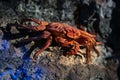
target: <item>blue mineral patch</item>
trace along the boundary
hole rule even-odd
[[[9,48],[10,46],[10,42],[6,40],[0,40],[0,50],[5,50]]]
[[[4,79],[5,78],[6,80],[5,76],[9,75],[12,80],[20,80],[18,79],[23,80],[42,80],[44,75],[43,70],[42,68],[36,66],[36,68],[35,66],[33,71],[32,72],[30,67],[26,67],[27,63],[24,63],[23,61],[23,65],[22,63],[16,71],[14,68],[8,68],[4,70],[4,71],[0,73],[0,79]]]

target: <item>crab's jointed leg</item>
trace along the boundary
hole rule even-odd
[[[99,58],[100,54],[99,52],[95,47],[95,45],[100,44],[102,43],[100,42],[93,42],[89,41],[91,42],[87,41],[89,42],[86,41],[86,55],[87,59],[86,63],[89,63],[91,60],[91,49],[92,51],[93,49]],[[92,39],[92,41],[93,41],[93,40]]]
[[[100,52],[97,50],[95,46],[93,46],[93,48],[98,57],[100,56]]]
[[[86,63],[89,63],[91,60],[91,55],[90,51],[91,47],[89,46],[87,46],[86,49],[86,54],[87,60],[86,58]]]
[[[34,60],[36,60],[40,53],[46,49],[51,45],[52,41],[52,37],[48,31],[44,31],[43,35],[39,37],[43,37],[42,38],[47,40],[47,41],[43,46],[43,47],[36,52],[33,57]]]
[[[33,59],[36,60],[40,53],[46,49],[51,45],[52,41],[52,36],[50,36],[47,40],[47,41],[41,49],[40,49],[34,54]]]
[[[48,25],[48,22],[41,20],[34,18],[30,18],[29,21],[32,21],[36,23],[42,25],[46,25],[44,26]]]
[[[68,40],[61,37],[57,37],[55,38],[56,42],[61,44],[61,46],[66,47],[72,47],[72,49],[66,53],[66,57],[67,56],[73,55],[78,53],[77,52],[79,51],[79,48],[80,46],[78,42],[74,41],[73,40],[69,41]]]
[[[31,37],[27,39],[23,39],[18,42],[21,43],[32,41],[36,41],[42,39],[47,39],[51,34],[51,33],[47,31],[43,31],[42,33],[41,31],[41,35],[33,37]]]

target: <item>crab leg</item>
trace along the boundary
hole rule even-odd
[[[46,26],[42,25],[35,26],[22,24],[23,25],[19,25],[19,26],[30,30],[37,31],[41,31],[46,29]]]
[[[32,37],[27,39],[23,39],[18,42],[21,43],[32,41],[43,39],[42,38],[38,36],[36,37]]]
[[[34,18],[30,18],[29,20],[41,25],[46,25],[44,26],[48,25],[48,22],[44,21]]]
[[[87,61],[85,62],[89,63],[91,60],[91,55],[90,51],[93,49],[99,58],[100,54],[101,53],[97,50],[95,46],[98,45],[102,44],[102,42],[97,42],[93,40],[92,39],[93,42],[86,43],[87,45],[86,51],[87,55]]]
[[[47,38],[47,41],[41,49],[40,49],[34,54],[33,59],[36,60],[40,53],[49,47],[52,42],[52,36],[51,36]]]
[[[27,39],[23,39],[17,42],[22,43],[32,41],[41,40],[39,39],[44,39],[48,38],[51,34],[50,32],[46,31],[43,32],[39,35],[41,36],[31,37]]]
[[[87,46],[86,51],[86,56],[87,58],[86,63],[89,63],[91,60],[91,55],[90,50],[90,46]]]
[[[27,21],[32,21],[40,25],[48,25],[48,22],[34,18],[31,18],[27,19],[22,19],[21,24],[22,24]]]
[[[72,45],[71,43],[72,47],[73,48],[69,51],[68,51],[66,55],[69,55],[67,56],[77,54],[78,50],[79,52],[79,47],[80,47],[79,43],[75,41],[71,41]]]
[[[97,50],[95,46],[93,46],[93,50],[94,48],[96,55],[97,53],[98,58],[100,56],[100,52]]]
[[[41,38],[45,39],[47,39],[47,41],[41,49],[40,49],[34,54],[33,59],[36,60],[36,59],[42,51],[43,51],[49,47],[52,42],[52,37],[50,32],[46,31],[45,30],[41,36],[39,36],[40,38],[35,38],[37,37],[33,38],[35,40],[39,40]]]
[[[72,49],[66,53],[66,56],[68,56],[76,54],[79,50],[79,45],[80,47],[79,43],[76,43],[78,42],[71,40],[73,41],[69,41],[61,37],[58,37],[54,40],[57,40],[55,41],[59,43],[64,47],[72,47]]]
[[[22,25],[20,25],[21,27],[33,30],[37,31],[44,30],[45,30],[47,25],[48,25],[48,22],[39,20],[34,18],[29,18],[31,19],[23,19],[21,22]],[[23,24],[28,21],[32,21],[38,24],[37,26],[27,25]]]
[[[91,55],[90,51],[93,49],[99,58],[100,54],[99,51],[96,49],[94,44],[89,42],[90,43],[86,42],[87,46],[86,44],[86,55],[87,59],[86,63],[89,63],[91,60]],[[96,44],[97,44],[97,43],[96,42]]]

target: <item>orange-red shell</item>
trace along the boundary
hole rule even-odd
[[[47,30],[53,33],[54,33],[54,35],[60,36],[58,35],[63,36],[67,36],[67,37],[75,39],[80,37],[81,33],[80,33],[79,29],[76,28],[64,23],[57,22],[53,22],[51,23],[47,26]]]

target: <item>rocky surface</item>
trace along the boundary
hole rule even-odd
[[[119,35],[119,1],[117,0],[113,0],[115,1],[109,0],[11,0],[1,0],[0,3],[0,79],[3,80],[22,80],[56,80],[119,80],[120,78],[120,74],[119,55],[120,57],[119,50],[119,42],[120,44]],[[21,30],[21,31],[17,30],[15,26],[11,25],[13,23],[18,22],[23,18],[28,17],[32,17],[30,16],[37,18],[41,20],[45,20],[49,22],[57,21],[67,23],[71,25],[73,25],[79,28],[87,30],[89,32],[97,35],[97,40],[103,42],[103,45],[99,46],[97,46],[97,48],[100,52],[101,56],[97,57],[95,53],[93,51],[92,58],[92,62],[89,64],[84,64],[84,63],[86,59],[83,53],[82,57],[78,56],[74,56],[74,55],[68,58],[62,55],[63,51],[60,46],[59,48],[57,45],[53,46],[51,46],[40,55],[38,60],[37,61],[37,62],[32,61],[30,57],[28,57],[29,53],[34,53],[38,48],[39,45],[36,41],[37,45],[38,46],[32,46],[36,43],[30,42],[23,44],[21,44],[16,47],[16,46],[12,44],[19,41],[19,40],[27,38],[28,35],[26,31]],[[84,49],[82,49],[82,50],[84,54]]]

